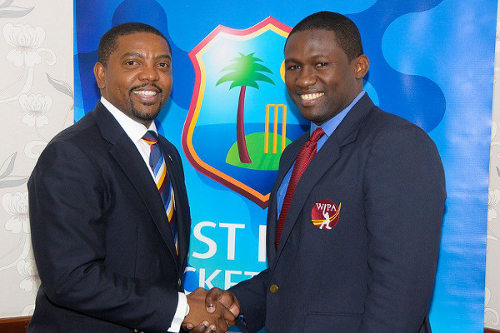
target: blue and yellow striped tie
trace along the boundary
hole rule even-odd
[[[158,137],[156,132],[150,130],[142,138],[150,147],[150,154],[149,163],[154,175],[155,182],[163,202],[167,217],[169,223],[172,231],[176,248],[178,253],[178,235],[173,217],[175,208],[175,201],[173,189],[167,173],[167,169],[163,153],[158,143]]]

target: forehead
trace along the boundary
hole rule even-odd
[[[306,30],[297,32],[293,34],[288,38],[285,49],[285,58],[300,56],[304,56],[331,55],[344,52],[343,50],[337,42],[336,36],[334,31],[319,29],[312,30]]]
[[[171,53],[167,43],[165,39],[158,35],[148,32],[138,32],[129,34],[118,36],[116,40],[116,46],[115,50],[111,54],[111,56],[120,56],[124,54],[124,53],[135,52],[143,54],[149,53],[153,53],[157,55],[162,54],[171,55]]]

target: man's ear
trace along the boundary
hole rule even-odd
[[[357,79],[361,79],[365,76],[368,71],[370,63],[368,58],[366,55],[362,54],[353,60],[354,62],[354,66],[355,76]]]
[[[105,87],[105,67],[101,62],[97,62],[94,67],[94,74],[96,81],[97,84],[100,89],[104,89]]]

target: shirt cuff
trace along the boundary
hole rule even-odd
[[[168,332],[179,332],[181,327],[182,322],[183,322],[185,317],[188,313],[189,309],[187,301],[187,298],[185,294],[179,292],[178,295],[178,302],[176,311],[172,320],[171,325],[168,329]]]

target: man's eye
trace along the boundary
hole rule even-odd
[[[163,63],[159,63],[158,66],[164,68],[170,68],[170,63],[162,62]]]
[[[327,62],[321,62],[317,64],[316,67],[319,68],[325,67],[328,66],[329,63]]]
[[[299,66],[297,65],[290,65],[286,67],[286,70],[295,70],[299,69]]]
[[[125,64],[129,66],[132,66],[136,64],[136,61],[130,60],[128,61],[126,61]]]

